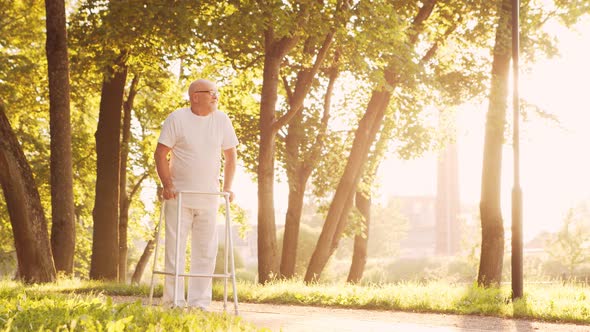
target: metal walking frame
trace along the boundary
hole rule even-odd
[[[151,306],[153,297],[154,285],[154,276],[158,274],[174,276],[174,299],[173,306],[176,306],[178,298],[178,277],[188,278],[192,277],[209,278],[224,278],[224,286],[223,309],[227,312],[227,283],[229,278],[232,278],[234,309],[235,307],[235,315],[238,315],[238,303],[236,282],[232,232],[231,228],[229,192],[210,192],[188,191],[179,191],[177,194],[178,203],[177,218],[177,234],[176,241],[175,264],[174,272],[161,271],[156,269],[157,256],[159,247],[159,237],[165,209],[165,201],[161,204],[160,218],[156,230],[154,259],[152,271],[152,275],[150,288],[149,303]],[[182,197],[182,195],[189,194],[223,196],[225,201],[225,232],[224,255],[224,274],[203,274],[181,273],[179,269],[180,233]],[[231,265],[228,272],[228,260]]]

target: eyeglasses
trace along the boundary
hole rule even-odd
[[[212,97],[217,97],[219,96],[219,92],[218,91],[210,90],[202,90],[198,91],[194,91],[194,93],[207,93]]]

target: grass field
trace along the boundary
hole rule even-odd
[[[239,301],[265,303],[290,304],[383,310],[392,310],[477,315],[533,319],[545,321],[590,324],[590,287],[572,284],[525,284],[525,296],[521,299],[512,302],[510,287],[484,289],[476,285],[452,284],[441,282],[417,283],[405,283],[365,286],[338,284],[324,285],[326,284],[306,285],[301,282],[288,282],[278,281],[264,286],[248,283],[238,284]],[[223,289],[219,283],[215,288],[216,297],[220,299]]]
[[[573,284],[525,284],[525,297],[516,301],[512,301],[509,287],[485,289],[473,285],[455,284],[441,282],[421,283],[404,283],[381,285],[362,286],[339,284],[322,284],[306,285],[299,281],[276,281],[263,286],[242,281],[238,285],[239,301],[244,302],[288,304],[381,310],[393,310],[521,318],[555,322],[590,324],[590,287]],[[218,330],[251,331],[257,328],[227,314],[192,312],[143,306],[139,301],[122,304],[113,303],[110,296],[131,296],[148,297],[149,287],[66,279],[53,284],[37,285],[25,285],[11,281],[0,281],[0,327],[6,331],[19,330],[58,330],[69,331],[80,330],[137,331],[198,330],[213,331]],[[214,299],[222,300],[223,286],[217,282],[214,287]],[[161,296],[161,287],[157,287],[155,296]],[[231,286],[228,291],[231,299]]]

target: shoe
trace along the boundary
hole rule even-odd
[[[175,306],[171,301],[165,301],[167,302],[163,302],[161,305],[163,308],[172,309],[178,308],[181,309],[185,308],[185,304],[179,304]]]
[[[208,312],[207,308],[200,306],[189,306],[186,308],[188,312]]]

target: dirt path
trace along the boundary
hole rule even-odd
[[[489,331],[508,332],[530,332],[545,331],[590,332],[590,325],[558,324],[516,319],[505,319],[493,317],[414,313],[394,311],[381,311],[298,306],[264,304],[238,303],[239,314],[244,320],[262,328],[268,328],[272,331],[282,331],[286,332],[301,331],[319,331],[323,332],[336,331],[359,331],[366,332],[370,331],[453,332],[485,332]],[[209,311],[216,312],[223,312],[223,303],[215,301]],[[112,297],[117,302],[131,302],[139,299],[130,297]],[[234,307],[232,302],[227,303],[227,312],[234,313]],[[155,299],[153,304],[157,305],[159,299]],[[142,299],[143,303],[147,304],[147,299]]]

